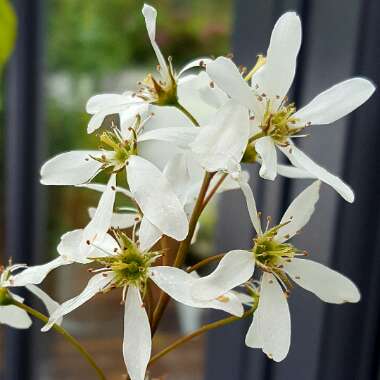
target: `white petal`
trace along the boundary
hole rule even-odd
[[[81,244],[81,250],[87,250],[88,242],[93,243],[97,239],[102,240],[111,226],[111,222],[113,214],[113,208],[115,200],[116,190],[116,174],[112,174],[108,182],[107,187],[100,199],[95,213],[93,217],[83,231],[83,240]]]
[[[11,327],[21,329],[26,329],[30,327],[32,323],[32,321],[28,314],[23,310],[13,305],[9,305],[7,306],[0,306],[0,324],[5,324]]]
[[[144,4],[142,12],[145,19],[146,26],[149,38],[158,60],[160,67],[161,72],[163,79],[169,78],[169,73],[166,61],[163,56],[155,40],[156,36],[156,21],[157,13],[156,9],[151,6]]]
[[[315,179],[316,177],[305,170],[304,169],[288,165],[277,164],[277,173],[282,176],[289,178],[302,178],[307,179],[311,178]]]
[[[41,183],[45,185],[76,185],[81,184],[90,180],[99,172],[102,166],[101,162],[95,160],[90,156],[100,157],[103,153],[99,151],[71,151],[69,152],[63,153],[56,156],[45,162],[40,171],[41,179]]]
[[[122,229],[126,229],[132,227],[136,222],[136,218],[138,218],[138,214],[136,213],[114,213],[112,214],[111,223],[111,227],[116,228]],[[90,218],[93,218],[95,214],[96,210],[96,208],[92,207],[88,209],[88,210]]]
[[[188,222],[187,217],[178,198],[172,189],[168,181],[160,171],[152,164],[148,161],[138,156],[131,156],[128,161],[127,172],[128,184],[133,195],[144,215],[153,224],[162,231],[162,233],[179,241],[186,238],[188,231]]]
[[[301,45],[302,33],[301,21],[297,14],[293,12],[287,12],[279,18],[273,29],[269,47],[267,52],[266,63],[252,78],[252,84],[259,94],[265,94],[267,98],[270,98],[273,109],[277,108],[287,93],[293,81],[295,73],[297,56]]]
[[[275,145],[272,139],[268,135],[257,140],[255,144],[255,148],[257,152],[260,156],[262,161],[261,167],[259,173],[262,178],[270,180],[275,180],[277,173],[277,157]]]
[[[258,235],[262,235],[261,222],[259,218],[257,209],[256,204],[253,193],[248,183],[244,181],[240,181],[240,186],[244,196],[246,200],[248,210],[252,224],[255,230]]]
[[[18,287],[19,286],[24,286],[30,284],[40,284],[51,271],[63,265],[67,265],[69,263],[62,257],[60,256],[55,259],[45,264],[41,265],[32,266],[27,268],[21,272],[12,277],[12,286]]]
[[[196,155],[200,163],[207,171],[212,172],[220,170],[227,170],[231,165],[231,163],[240,163],[241,159],[243,155],[248,141],[249,133],[249,124],[248,111],[243,107],[233,101],[229,101],[216,115],[211,123],[202,127],[196,139],[190,145],[193,151]]]
[[[226,191],[237,190],[241,188],[241,187],[238,181],[230,175],[228,175],[219,188],[217,192],[218,193],[220,193]],[[240,180],[247,183],[250,179],[250,175],[248,171],[243,170],[240,174]],[[211,187],[212,185],[217,183],[220,178],[223,174],[224,173],[217,173],[213,178],[211,183]]]
[[[212,300],[226,293],[236,287],[244,283],[252,277],[255,267],[255,261],[252,252],[241,250],[234,250],[227,253],[220,261],[216,269],[210,274],[196,281],[193,287],[192,294],[194,298],[202,300]]]
[[[51,315],[55,312],[55,311],[60,305],[55,301],[46,293],[41,289],[38,287],[34,285],[27,285],[26,288],[43,302],[50,316]],[[60,324],[60,321],[57,321],[57,324]]]
[[[330,303],[339,304],[347,302],[355,303],[359,302],[361,297],[358,289],[352,281],[343,275],[319,263],[310,260],[298,259],[294,259],[289,263],[285,263],[285,270],[292,279],[292,280],[305,289],[312,292],[323,301]]]
[[[304,122],[310,122],[313,124],[329,124],[345,116],[363,104],[372,95],[375,90],[374,84],[368,80],[363,78],[352,78],[337,84],[320,94],[304,107],[295,113],[293,116],[300,119]]]
[[[253,318],[258,320],[253,321],[252,329],[260,329],[255,333],[251,330],[246,338],[246,344],[251,347],[262,347],[263,352],[269,357],[278,362],[282,361],[287,356],[290,345],[291,325],[289,309],[286,297],[281,287],[273,275],[268,273],[264,273],[261,283],[261,289],[258,307]]]
[[[315,209],[315,206],[319,198],[320,181],[315,181],[298,195],[289,206],[282,218],[280,224],[290,222],[281,228],[280,229],[276,238],[277,241],[282,242],[288,240],[300,231],[309,221]]]
[[[118,246],[115,240],[111,235],[107,234],[104,236],[95,240],[92,245],[83,244],[84,240],[83,229],[79,229],[70,231],[61,236],[61,240],[57,248],[58,252],[63,258],[66,263],[75,262],[85,264],[91,262],[93,257],[103,257],[113,252]]]
[[[149,131],[144,133],[138,137],[138,142],[141,142],[151,140],[165,141],[174,144],[180,148],[187,149],[189,145],[195,138],[199,132],[199,128],[193,127],[170,127],[168,128],[161,128]]]
[[[86,112],[90,114],[94,114],[107,108],[116,105],[125,104],[126,100],[126,99],[125,95],[117,94],[101,94],[93,96],[88,100],[88,101],[86,105]]]
[[[202,67],[213,61],[209,58],[205,57],[203,58],[199,58],[192,61],[187,64],[182,68],[178,74],[178,78],[179,77],[188,70],[197,67]]]
[[[139,248],[143,251],[149,250],[161,237],[162,236],[162,232],[155,226],[145,217],[143,217],[143,218],[140,225],[139,232]]]
[[[154,283],[176,301],[191,307],[204,308],[211,308],[225,311],[236,316],[241,316],[244,312],[242,304],[235,295],[230,292],[227,293],[218,299],[206,301],[195,299],[192,295],[192,289],[198,277],[177,268],[164,266],[158,266],[150,268],[150,277]]]
[[[288,158],[294,166],[303,168],[310,173],[323,182],[329,185],[333,188],[347,201],[351,203],[354,201],[354,194],[351,188],[346,184],[338,177],[328,172],[328,171],[317,164],[303,152],[292,144],[286,148],[280,148],[281,150]]]
[[[144,380],[147,366],[151,353],[151,333],[149,320],[142,301],[139,290],[134,286],[129,286],[126,299],[124,318],[124,329],[123,352],[124,360],[131,380]]]
[[[258,102],[252,90],[242,76],[235,64],[230,59],[223,57],[218,57],[216,60],[207,64],[206,69],[207,73],[210,77],[217,85],[220,88],[228,95],[242,105],[253,111],[258,118],[261,119],[263,112],[263,108]]]
[[[249,347],[262,349],[264,345],[263,333],[263,329],[260,322],[260,315],[258,309],[254,312],[254,313],[252,322],[247,332],[245,339],[245,344]]]
[[[189,194],[189,186],[192,185],[189,171],[188,166],[188,158],[186,154],[177,154],[170,160],[168,162],[164,169],[163,173],[171,185],[173,190],[182,204],[185,205]]]
[[[87,285],[83,291],[77,296],[61,304],[50,317],[48,323],[40,331],[47,331],[58,321],[64,316],[76,309],[88,301],[98,293],[102,291],[112,280],[112,276],[110,275],[106,276],[105,274],[101,273],[93,276],[89,281]]]
[[[96,191],[104,193],[103,192],[107,189],[107,185],[106,184],[94,183],[85,183],[87,184],[83,184],[77,185],[77,187],[81,187]],[[133,198],[131,192],[124,188],[119,186],[116,186],[116,192],[118,192],[124,195],[129,198]]]

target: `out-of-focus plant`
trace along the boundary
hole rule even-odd
[[[16,38],[17,20],[14,10],[8,0],[0,0],[0,26],[1,24],[0,33],[0,70],[6,62],[13,50]]]

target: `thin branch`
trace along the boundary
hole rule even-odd
[[[224,256],[226,254],[219,254],[207,258],[199,262],[192,266],[187,269],[187,272],[190,273],[197,270],[202,267],[212,262],[221,260]]]
[[[209,202],[219,188],[227,177],[228,175],[228,173],[224,173],[217,182],[214,186],[209,192],[205,198],[205,199],[202,206],[202,210],[206,207]]]

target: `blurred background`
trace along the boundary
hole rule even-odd
[[[85,112],[86,101],[91,95],[101,92],[121,92],[132,87],[148,72],[154,70],[156,59],[147,37],[139,0],[16,0],[12,2],[17,16],[16,44],[9,61],[5,63],[7,47],[13,40],[8,17],[3,18],[6,0],[0,0],[0,64],[4,65],[0,78],[0,136],[1,168],[0,261],[5,262],[11,255],[16,262],[40,263],[55,257],[57,243],[64,232],[85,225],[88,221],[87,207],[97,204],[98,194],[88,190],[65,187],[43,187],[38,183],[40,163],[58,152],[92,147],[96,143],[85,131],[89,117]],[[250,321],[243,321],[195,340],[166,357],[152,369],[153,378],[164,375],[164,379],[201,380],[359,379],[366,380],[380,379],[380,230],[379,130],[380,100],[377,92],[368,103],[350,116],[330,127],[313,128],[312,137],[301,142],[306,151],[319,162],[344,178],[355,190],[357,199],[354,205],[345,204],[329,187],[323,187],[321,200],[312,221],[295,243],[313,253],[313,258],[343,272],[359,285],[364,299],[357,305],[327,306],[306,292],[295,290],[290,300],[293,326],[291,352],[282,364],[271,363],[260,351],[249,349],[242,344]],[[296,10],[302,17],[304,34],[296,80],[291,97],[300,106],[326,88],[353,75],[369,76],[376,84],[380,83],[380,3],[376,0],[202,0],[153,0],[149,2],[158,9],[157,39],[164,54],[173,56],[178,67],[194,57],[206,55],[224,55],[233,51],[236,63],[253,66],[257,53],[265,52],[274,22],[285,10]],[[35,322],[33,330],[21,332],[0,327],[0,378],[5,380],[68,379],[94,379],[92,371],[58,335],[39,333],[40,324]],[[118,293],[109,297],[100,297],[70,315],[65,325],[89,349],[111,380],[121,379],[124,368],[121,351],[122,315]],[[249,248],[252,231],[241,193],[224,194],[203,217],[203,228],[197,243],[192,249],[192,258],[236,248]],[[252,182],[260,208],[264,214],[278,218],[294,196],[306,185],[306,181],[290,181],[279,178],[274,183]],[[158,336],[155,351],[172,342],[180,333],[192,330],[202,322],[221,317],[217,312],[202,313],[178,307],[172,303]],[[71,266],[50,275],[43,287],[59,302],[79,293],[89,277],[83,268]],[[256,168],[249,167],[254,177]]]

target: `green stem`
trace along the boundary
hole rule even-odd
[[[210,183],[215,173],[206,172],[199,194],[190,219],[189,226],[189,231],[186,239],[182,241],[178,249],[175,261],[173,266],[178,268],[182,266],[185,260],[186,255],[190,246],[194,233],[198,219],[203,209],[203,203]],[[153,315],[153,320],[151,328],[152,336],[154,335],[160,321],[170,299],[170,297],[162,291]]]
[[[60,326],[55,323],[52,327],[55,331],[62,335],[72,346],[76,348],[83,357],[94,369],[97,373],[99,379],[106,380],[106,378],[102,370],[98,367],[96,363],[87,350],[71,335],[64,329]],[[29,314],[45,323],[45,324],[49,321],[48,317],[34,309],[29,306],[12,299],[11,303],[15,306],[25,311]]]
[[[265,136],[265,133],[263,132],[259,132],[253,136],[249,138],[248,143],[249,144],[258,139]]]
[[[196,127],[199,127],[200,125],[193,115],[183,106],[178,102],[175,105],[175,107],[179,110],[186,116],[187,116]]]
[[[242,317],[231,316],[221,320],[207,324],[196,330],[188,335],[181,338],[177,340],[160,352],[153,356],[149,362],[148,366],[149,366],[167,354],[183,344],[189,341],[198,336],[203,334],[208,331],[219,328],[232,323],[239,320],[245,319],[253,314],[257,307],[257,301],[251,308],[243,314]]]

